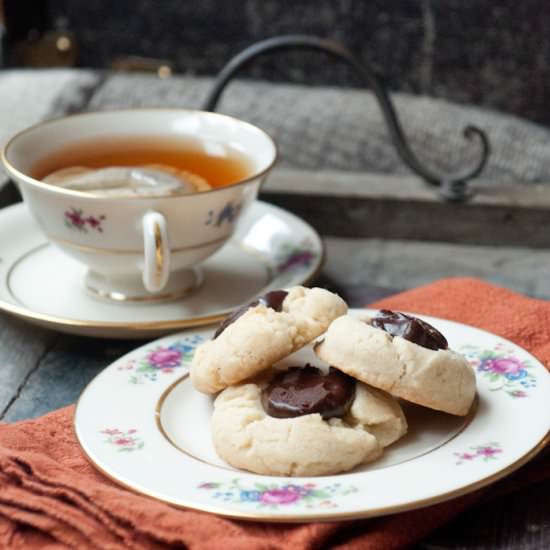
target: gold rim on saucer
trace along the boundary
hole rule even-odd
[[[114,321],[93,321],[64,317],[36,311],[17,303],[7,283],[1,283],[6,285],[6,292],[10,297],[10,301],[0,298],[0,310],[41,326],[66,332],[94,336],[93,331],[98,330],[118,329],[129,334],[134,334],[145,337],[150,333],[155,335],[164,332],[217,323],[226,317],[235,308],[229,308],[204,315],[198,315],[192,318],[149,321],[122,322]],[[303,220],[280,208],[260,201],[255,201],[263,208],[267,207],[275,212],[280,211],[286,216],[291,216],[292,222],[299,222],[315,239],[318,252],[314,261],[314,265],[302,277],[298,277],[291,284],[299,284],[308,285],[317,277],[322,268],[326,252],[324,244],[317,232]],[[268,258],[255,249],[249,249],[248,253],[262,260],[268,268],[271,279],[271,263]],[[18,209],[22,214],[25,210],[25,204],[17,204],[0,210],[0,219],[2,214],[12,209]],[[25,250],[19,258],[13,260],[12,265],[30,251]],[[48,245],[45,237],[38,248]],[[123,338],[126,336],[109,336],[104,337],[116,337]],[[250,248],[243,244],[241,248]],[[33,250],[38,247],[34,245]]]

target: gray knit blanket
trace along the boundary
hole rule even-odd
[[[410,174],[396,154],[374,95],[368,90],[308,86],[237,80],[229,85],[218,107],[218,111],[238,117],[261,127],[275,139],[280,149],[280,166],[311,170],[342,170],[392,174]],[[474,163],[479,152],[477,144],[463,139],[462,130],[467,124],[475,124],[488,132],[492,146],[492,154],[481,178],[485,183],[550,184],[550,130],[516,117],[468,105],[459,105],[433,98],[394,93],[392,97],[412,148],[427,165],[435,169],[452,171]],[[0,73],[0,141],[4,142],[16,131],[40,120],[75,112],[134,107],[169,107],[200,108],[212,84],[212,79],[177,76],[165,79],[143,74],[105,73],[81,70],[57,70],[29,71],[17,70]]]

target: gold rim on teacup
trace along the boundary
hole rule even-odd
[[[256,199],[260,188],[277,159],[277,148],[271,137],[258,127],[230,116],[197,110],[160,108],[104,111],[67,116],[35,124],[12,137],[2,149],[0,156],[7,171],[19,185],[25,202],[49,240],[69,255],[87,266],[86,286],[98,289],[90,280],[102,281],[103,285],[95,295],[121,301],[167,300],[193,291],[199,286],[192,268],[217,251],[230,237],[242,212]],[[206,151],[210,143],[236,149],[246,158],[248,167],[246,176],[238,181],[209,190],[169,196],[109,196],[51,185],[30,175],[37,163],[82,140],[132,139],[137,138],[188,140],[194,141]],[[98,255],[97,250],[111,250],[110,260],[102,253]],[[116,280],[116,288],[110,289],[109,285]]]
[[[53,186],[26,174],[16,168],[7,158],[8,151],[13,142],[28,133],[37,129],[69,119],[73,119],[81,117],[139,112],[144,111],[159,112],[203,113],[217,117],[229,119],[259,132],[270,141],[274,149],[274,156],[272,162],[264,169],[242,180],[223,187],[233,187],[242,185],[254,179],[262,177],[269,173],[278,159],[279,155],[277,144],[264,130],[252,124],[232,116],[217,113],[202,111],[194,109],[152,107],[150,108],[139,108],[93,111],[52,118],[45,121],[41,121],[15,133],[5,144],[0,151],[0,160],[10,175],[17,179],[23,180],[30,184],[63,194],[78,196],[84,196],[88,198],[106,199],[104,196],[94,194],[90,192],[86,192]],[[136,195],[131,197],[124,197],[124,200],[150,200],[150,197]],[[197,191],[188,194],[204,194],[217,192],[219,188],[209,190]]]

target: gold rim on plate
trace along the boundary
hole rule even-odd
[[[533,442],[531,447],[509,465],[481,479],[464,485],[458,488],[425,498],[419,498],[393,505],[376,507],[350,512],[340,512],[330,511],[314,514],[293,513],[271,515],[254,511],[241,511],[203,503],[181,497],[175,498],[157,493],[144,487],[139,483],[126,482],[122,481],[98,463],[88,451],[77,425],[77,414],[81,401],[94,382],[93,379],[85,388],[77,401],[73,418],[73,428],[77,442],[89,463],[113,482],[137,494],[144,495],[161,502],[170,504],[178,508],[198,510],[219,515],[226,518],[251,521],[264,521],[274,523],[295,523],[321,521],[340,521],[360,519],[408,511],[441,503],[467,494],[487,486],[507,476],[531,460],[550,443],[550,430],[547,430],[541,438]],[[179,384],[187,379],[190,373],[185,373],[158,393],[151,411],[152,418],[164,444],[176,449],[192,459],[217,470],[228,470],[218,465],[214,465],[184,450],[172,441],[162,428],[159,418],[162,404],[171,391]],[[479,413],[478,398],[476,398],[476,407],[470,418],[460,430],[442,444],[403,462],[411,462],[423,456],[428,455],[444,446],[464,432]],[[500,338],[487,331],[452,321],[449,321],[453,324],[471,328],[496,338]],[[518,346],[523,351],[536,360],[537,364],[548,374],[543,365],[526,350]],[[264,476],[274,480],[281,478],[288,479],[284,476]],[[323,476],[309,478],[316,481]],[[351,475],[358,473],[353,471],[346,474]],[[242,474],[251,474],[243,470]],[[123,358],[119,358],[113,365]]]
[[[509,475],[531,460],[550,443],[550,431],[531,450],[507,467],[483,479],[454,490],[432,497],[410,501],[404,504],[376,508],[355,512],[328,512],[323,514],[309,515],[294,514],[270,516],[251,512],[229,511],[225,508],[215,506],[200,504],[182,499],[173,499],[169,497],[160,497],[154,492],[133,484],[122,482],[99,465],[87,452],[76,427],[76,412],[73,418],[73,430],[77,441],[87,461],[102,474],[116,484],[139,495],[150,497],[157,501],[169,504],[180,509],[191,509],[215,514],[230,519],[236,519],[250,521],[265,521],[271,523],[297,523],[321,521],[344,521],[369,518],[403,512],[438,504],[465,495],[489,485]]]

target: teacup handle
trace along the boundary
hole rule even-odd
[[[148,292],[158,292],[163,289],[167,282],[170,270],[170,253],[166,223],[164,216],[157,212],[152,211],[145,214],[142,221],[144,244],[143,284]]]

